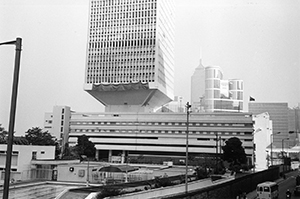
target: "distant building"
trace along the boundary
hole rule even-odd
[[[293,108],[289,108],[288,111],[288,131],[291,132],[295,132],[289,134],[290,138],[290,139],[289,143],[291,147],[292,146],[298,145],[299,147],[299,143],[300,139],[299,140],[300,132],[300,106]]]
[[[44,120],[44,130],[48,132],[57,139],[62,147],[62,151],[63,151],[65,144],[68,143],[68,137],[70,124],[69,124],[71,117],[71,111],[70,107],[66,106],[54,106],[52,112],[45,113]]]
[[[223,80],[223,72],[219,66],[210,66],[204,67],[200,61],[200,65],[196,69],[191,79],[191,98],[192,110],[195,112],[243,112],[243,81],[238,79]]]
[[[166,104],[156,111],[154,112],[175,112],[173,113],[184,112],[185,110],[185,104],[183,104],[183,98],[180,96],[175,96],[173,101],[170,102]]]
[[[289,132],[288,123],[289,125],[288,114],[288,103],[276,103],[260,102],[250,101],[248,105],[249,105],[249,112],[253,113],[253,115],[259,115],[259,114],[267,112],[269,115],[273,123],[273,127],[274,141],[274,145],[277,147],[281,147],[282,143],[282,139],[286,139],[291,135],[287,132]],[[286,141],[285,140],[284,144],[290,142]]]
[[[84,85],[84,90],[90,94],[105,106],[105,112],[111,112],[117,111],[126,112],[149,112],[173,100],[174,72],[174,4],[172,0],[129,1],[118,1],[90,0],[89,15],[89,29],[87,47],[87,58]]]
[[[191,78],[191,106],[192,104],[191,110],[194,112],[203,112],[205,111],[204,107],[205,93],[205,68],[202,63],[202,61],[200,58],[200,62],[198,66],[195,70]]]

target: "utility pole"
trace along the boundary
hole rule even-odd
[[[214,134],[216,135],[216,164],[215,173],[217,171],[218,165],[218,133]]]
[[[189,102],[187,102],[186,107],[187,114],[186,133],[186,166],[185,181],[185,192],[187,195],[188,191],[188,147],[189,141],[188,143],[189,133],[189,116],[190,112],[189,109],[191,108],[191,104],[190,106]]]
[[[9,129],[8,136],[7,151],[6,160],[5,175],[3,191],[3,199],[8,199],[9,193],[9,185],[10,179],[11,165],[12,151],[14,132],[15,119],[16,107],[17,99],[18,85],[19,77],[20,59],[21,55],[22,39],[20,38],[16,38],[16,40],[7,42],[0,43],[0,45],[11,45],[11,44],[16,46],[15,63],[14,69],[13,84],[12,88],[11,107],[10,112]]]

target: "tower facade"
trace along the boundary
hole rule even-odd
[[[205,68],[202,63],[202,61],[200,58],[200,62],[198,66],[195,70],[191,78],[191,103],[192,107],[191,107],[193,112],[204,112],[204,108],[205,92]]]
[[[173,99],[174,71],[174,6],[171,0],[90,0],[89,29],[87,47],[87,56],[84,85],[84,90],[90,94],[103,104],[106,112],[120,111],[129,112],[143,111],[148,112],[155,108],[167,103]]]

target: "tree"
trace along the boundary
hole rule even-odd
[[[32,129],[27,130],[25,137],[31,145],[45,145],[50,146],[48,145],[55,146],[56,144],[56,140],[51,134],[46,131],[47,132],[43,132],[39,127],[32,127]]]
[[[76,147],[74,146],[72,147],[71,145],[71,147],[67,144],[69,143],[66,143],[64,149],[64,150],[62,154],[62,159],[66,160],[70,160],[77,159],[79,155],[77,154]]]
[[[77,153],[80,158],[82,155],[86,155],[89,158],[93,158],[95,157],[96,149],[94,143],[92,143],[86,135],[81,135],[83,136],[78,137],[76,148]]]
[[[13,139],[13,144],[16,145],[29,145],[29,143],[25,137],[21,136],[14,136]],[[3,127],[2,128],[0,123],[0,125],[0,144],[7,144],[8,137],[8,133]]]
[[[5,128],[1,126],[1,123],[0,126],[0,144],[7,144],[7,139],[8,133],[5,129]]]
[[[241,169],[242,164],[246,164],[247,162],[246,154],[244,148],[242,147],[242,143],[239,138],[235,137],[232,137],[226,141],[226,145],[222,147],[223,153],[223,159],[224,161],[228,161],[230,164],[231,170],[239,170],[240,167]]]
[[[208,173],[206,168],[201,166],[200,166],[196,168],[195,171],[197,180],[203,179],[208,177]]]

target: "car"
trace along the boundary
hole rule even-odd
[[[300,196],[300,185],[298,186],[296,186],[294,190],[294,195],[296,196]]]
[[[300,185],[300,175],[297,175],[296,180],[296,186]]]

